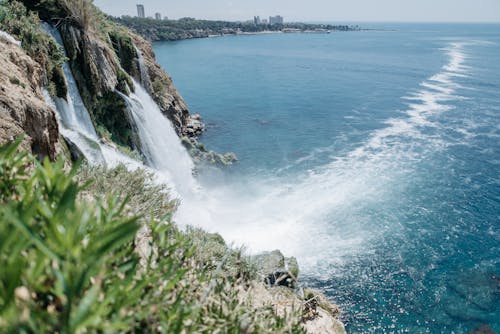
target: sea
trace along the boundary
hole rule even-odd
[[[154,43],[157,60],[168,73],[193,113],[200,113],[207,127],[200,141],[210,150],[235,153],[240,161],[228,169],[202,168],[197,175],[200,183],[208,195],[176,218],[221,234],[236,247],[244,246],[249,253],[279,249],[287,256],[295,256],[299,261],[302,282],[323,292],[342,308],[342,318],[348,333],[470,333],[479,328],[500,332],[500,24],[405,24],[359,23],[368,30],[319,34],[296,33],[234,36]]]

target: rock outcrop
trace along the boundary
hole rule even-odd
[[[241,294],[240,298],[246,301],[250,301],[255,308],[266,306],[272,306],[277,315],[284,316],[299,311],[303,314],[302,322],[304,328],[308,334],[345,334],[346,332],[343,324],[338,319],[338,308],[334,305],[327,301],[325,297],[320,293],[316,291],[312,300],[306,300],[302,298],[291,289],[283,286],[278,286],[270,288],[258,283],[253,283],[250,288]],[[328,302],[321,305],[314,302],[315,298],[323,298]],[[331,312],[332,309],[337,310],[336,314]]]
[[[17,137],[24,134],[24,138],[21,148],[28,150],[40,158],[48,157],[53,160],[60,151],[59,134],[56,117],[52,109],[46,105],[41,89],[43,69],[17,45],[0,36],[0,94],[0,145]]]
[[[286,259],[279,250],[273,250],[275,251],[262,253],[254,256],[252,260],[257,269],[257,273],[261,276],[263,282],[270,286],[284,286],[292,288],[296,287],[298,280],[299,269],[296,258],[291,257]]]
[[[298,283],[299,267],[297,261],[294,257],[286,257],[278,250],[262,253],[253,256],[250,261],[255,267],[261,282],[253,284],[243,297],[251,300],[255,307],[259,307],[263,305],[272,305],[276,313],[282,316],[287,314],[291,314],[294,310],[299,310],[302,314],[302,320],[307,333],[312,334],[345,334],[345,328],[338,318],[340,311],[338,307],[330,302],[321,292],[310,289],[299,288]]]

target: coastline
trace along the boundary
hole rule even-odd
[[[277,31],[267,30],[266,31],[254,32],[242,32],[226,34],[212,34],[205,37],[196,37],[199,38],[208,38],[227,37],[231,36],[250,35],[261,35],[278,34],[282,34],[285,32],[281,31]],[[160,42],[164,42],[162,41],[157,41]]]

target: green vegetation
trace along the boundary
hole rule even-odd
[[[12,35],[21,42],[22,49],[25,49],[28,55],[41,65],[41,67],[45,70],[46,84],[50,94],[54,96],[66,97],[66,87],[61,65],[66,61],[64,54],[55,41],[41,29],[39,16],[34,12],[28,10],[20,1],[14,1],[0,0],[0,29],[5,31]]]
[[[192,228],[182,232],[171,221],[177,202],[169,197],[167,188],[153,184],[150,175],[143,171],[128,172],[123,166],[110,170],[96,167],[75,166],[66,172],[63,160],[52,163],[46,160],[41,164],[25,153],[17,153],[19,141],[0,148],[0,289],[0,332],[5,333],[241,333],[303,333],[299,314],[290,314],[286,317],[277,316],[272,307],[253,308],[239,293],[248,287],[253,276],[251,267],[239,251],[227,247],[221,237]]]
[[[93,113],[95,124],[98,124],[98,128],[105,128],[107,132],[111,134],[110,139],[120,146],[132,148],[137,146],[138,140],[127,115],[127,107],[125,102],[121,96],[116,92],[110,91],[112,92],[105,92],[100,99],[97,100]],[[102,135],[104,132],[100,132]]]
[[[128,146],[118,144],[116,139],[115,141],[112,134],[103,126],[99,124],[96,128],[96,131],[100,138],[112,146],[116,146],[117,149],[122,153],[131,158],[139,161],[143,160],[143,156],[141,154],[138,150],[132,149]]]
[[[359,30],[359,27],[354,27],[343,25],[311,24],[299,23],[271,24],[259,24],[257,25],[252,22],[233,22],[221,21],[199,20],[192,18],[185,18],[177,20],[156,20],[148,18],[143,18],[124,16],[120,18],[112,18],[117,22],[136,31],[141,35],[152,41],[170,41],[194,38],[199,38],[208,37],[212,35],[219,35],[245,33],[255,33],[265,31],[282,31],[285,29],[297,29],[300,31],[342,31]]]
[[[134,44],[130,35],[120,29],[116,29],[109,31],[109,37],[111,41],[113,48],[119,59],[121,65],[124,70],[133,75],[139,75],[139,71],[136,65],[136,60],[138,56],[134,46]],[[134,85],[129,85],[132,87]]]

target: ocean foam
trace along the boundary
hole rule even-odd
[[[466,57],[463,43],[452,43],[444,50],[450,59],[440,72],[420,84],[421,89],[403,98],[409,102],[403,117],[387,119],[385,128],[374,131],[364,144],[345,155],[334,158],[330,163],[314,169],[294,180],[277,177],[262,177],[237,184],[224,184],[201,191],[196,197],[185,198],[175,218],[179,223],[200,226],[210,231],[221,233],[228,241],[245,246],[252,252],[279,248],[288,255],[297,256],[304,269],[319,274],[318,263],[326,261],[330,266],[343,261],[344,256],[352,256],[371,240],[382,236],[387,226],[391,226],[391,233],[396,233],[398,223],[389,216],[385,222],[372,220],[372,212],[380,201],[398,201],[398,189],[405,186],[400,181],[413,170],[412,163],[420,159],[426,150],[439,149],[443,144],[441,140],[425,134],[424,128],[435,127],[433,116],[448,111],[454,107],[448,103],[461,97],[455,95],[459,87],[453,78],[467,75]],[[313,159],[319,151],[306,156],[302,160]]]

